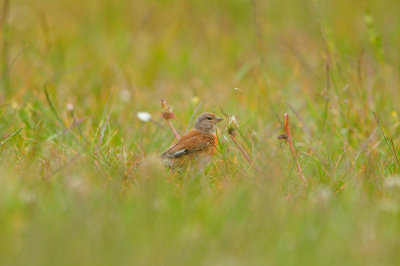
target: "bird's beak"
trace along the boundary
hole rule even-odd
[[[216,117],[217,122],[221,122],[223,119],[224,121],[224,119],[220,117]]]

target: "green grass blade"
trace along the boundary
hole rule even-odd
[[[65,124],[59,115],[55,108],[53,104],[46,88],[45,86],[44,91],[46,98],[51,110],[59,122],[63,127],[64,128],[66,128]]]
[[[0,141],[0,147],[1,147],[7,143],[9,141],[15,136],[21,132],[23,128],[22,126],[21,128],[17,130],[10,135],[6,138],[4,140]]]

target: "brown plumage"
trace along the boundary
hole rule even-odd
[[[212,155],[215,153],[217,144],[216,129],[217,123],[224,120],[212,113],[207,112],[200,115],[195,122],[194,128],[181,138],[177,143],[173,145],[162,154],[163,159],[165,164],[171,167],[176,167],[184,165],[186,162],[193,161],[194,158],[197,163],[202,165],[208,162]]]

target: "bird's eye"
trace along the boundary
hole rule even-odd
[[[208,120],[212,120],[212,117],[207,117]]]

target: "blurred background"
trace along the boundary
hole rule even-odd
[[[136,264],[245,265],[314,265],[328,264],[395,265],[399,258],[400,209],[398,149],[400,88],[400,0],[355,0],[351,1],[279,0],[84,0],[0,0],[0,263],[4,265]],[[226,125],[221,125],[219,132],[219,151],[212,166],[204,173],[172,173],[161,167],[156,157],[171,144],[173,136],[160,117],[162,97],[174,107],[176,118],[173,123],[182,134],[192,123],[192,114],[208,110],[222,115],[222,111],[239,117],[239,139],[260,171],[248,165],[226,134]],[[282,131],[284,112],[289,112],[298,159],[308,180],[305,187],[296,174],[289,149],[276,138]],[[144,123],[137,118],[137,112],[150,112],[153,122]],[[150,162],[141,169],[142,161]]]
[[[9,1],[6,17],[2,19],[2,72],[6,71],[20,51],[19,56],[2,82],[4,101],[25,93],[41,95],[45,83],[56,97],[80,106],[84,109],[106,98],[112,87],[115,94],[124,93],[130,96],[126,104],[142,109],[150,104],[158,105],[157,98],[166,97],[177,108],[187,109],[194,96],[204,99],[214,108],[216,104],[238,107],[233,89],[237,87],[247,92],[248,99],[242,99],[242,107],[256,112],[265,107],[267,96],[277,108],[294,99],[309,97],[324,90],[327,63],[340,65],[342,79],[348,79],[349,72],[356,70],[358,61],[369,62],[376,52],[378,58],[388,64],[398,65],[399,23],[398,11],[400,3],[394,0],[376,1],[250,1],[241,0],[204,2],[200,1],[90,1]],[[374,20],[371,30],[366,24],[366,9]],[[363,74],[367,76],[369,68],[363,69]],[[254,95],[262,96],[253,101]]]

